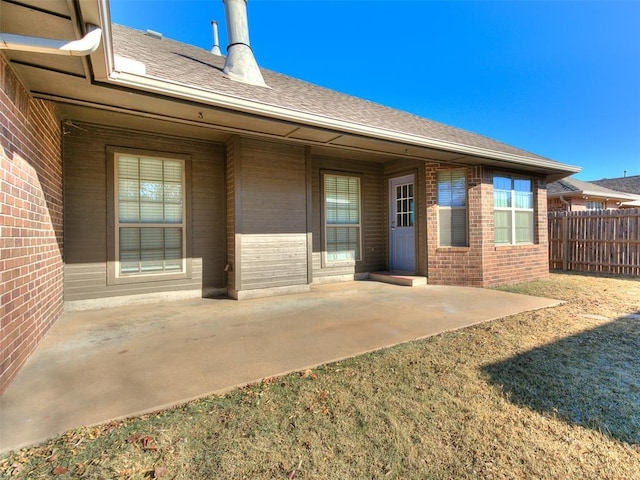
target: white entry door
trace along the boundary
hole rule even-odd
[[[415,272],[415,238],[414,215],[415,204],[414,199],[414,175],[402,176],[389,180],[390,217],[389,221],[390,243],[389,269],[394,270],[400,270],[410,272]]]

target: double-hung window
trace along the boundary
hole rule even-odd
[[[495,239],[495,244],[521,244],[534,243],[534,211],[532,183],[531,179],[497,175],[493,180]]]
[[[439,246],[468,246],[466,176],[463,170],[438,171],[437,178],[438,225]]]
[[[325,238],[326,263],[354,262],[361,259],[361,212],[360,177],[332,174],[323,174],[324,200]]]
[[[115,153],[114,157],[115,175],[115,251],[116,267],[115,276],[120,278],[159,275],[181,274],[186,271],[185,249],[185,161],[180,159],[162,158]]]
[[[601,210],[605,209],[604,202],[598,201],[587,201],[586,204],[586,210]]]

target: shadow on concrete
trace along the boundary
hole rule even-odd
[[[514,356],[504,361],[484,366],[483,370],[489,375],[490,382],[502,389],[512,403],[529,408],[540,413],[555,415],[566,422],[602,432],[614,439],[632,444],[640,444],[640,314],[633,314],[616,320],[599,327]]]

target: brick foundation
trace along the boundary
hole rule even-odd
[[[61,130],[53,104],[32,98],[5,61],[0,54],[0,276],[0,394],[5,389],[46,332],[63,313],[63,251]]]

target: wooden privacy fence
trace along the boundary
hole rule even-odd
[[[623,275],[640,275],[640,209],[628,209],[626,210],[605,210],[574,212],[550,212],[548,216],[549,240],[549,254],[550,268],[575,271],[608,273]]]

